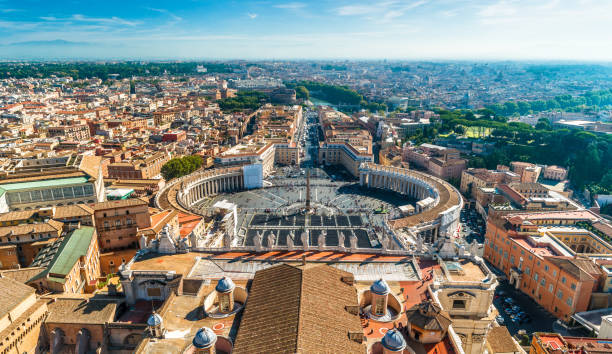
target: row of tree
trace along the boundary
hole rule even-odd
[[[298,82],[290,82],[286,83],[287,87],[296,89],[296,97],[299,99],[308,99],[311,95],[332,104],[341,106],[345,105],[354,106],[355,109],[365,109],[371,112],[386,111],[388,106],[383,102],[372,102],[368,101],[360,94],[356,91],[346,86],[326,84],[326,83],[310,81],[302,81]]]
[[[237,93],[235,97],[231,97],[224,99],[218,101],[220,108],[225,111],[232,111],[232,112],[244,110],[246,109],[255,110],[265,103],[269,102],[269,96],[264,93],[257,91],[243,91]]]
[[[27,64],[17,63],[0,63],[0,79],[13,78],[26,78],[30,77],[41,78],[46,78],[54,75],[60,77],[72,77],[73,79],[98,78],[105,80],[109,78],[111,74],[117,74],[119,79],[128,78],[134,76],[158,76],[166,73],[172,75],[192,75],[196,73],[196,69],[198,65],[204,65],[208,72],[219,73],[231,73],[236,67],[235,65],[223,63],[212,63],[192,62],[170,63],[154,62],[150,63],[132,62],[110,63],[72,62],[70,63],[31,63]]]
[[[552,110],[563,110],[570,111],[590,107],[594,109],[606,107],[612,105],[612,89],[606,90],[591,91],[579,96],[561,95],[548,100],[520,101],[509,101],[499,104],[487,105],[486,107],[493,111],[496,115],[510,116],[518,114],[523,115]]]
[[[306,88],[311,93],[309,94],[335,105],[359,105],[363,100],[363,96],[346,86],[332,85],[320,82],[310,81],[302,81],[298,82],[294,82],[286,83],[286,86],[294,89],[299,86]]]
[[[487,119],[472,119],[474,112],[467,110],[436,110],[440,115],[440,121],[433,126],[442,134],[451,132],[462,133],[466,128],[475,130],[487,128],[490,133],[480,136],[485,141],[494,143],[494,149],[490,155],[482,157],[473,157],[470,162],[470,167],[483,167],[491,169],[495,168],[497,164],[508,164],[512,161],[524,161],[552,165],[569,166],[569,177],[572,184],[579,189],[587,188],[602,193],[612,192],[612,136],[604,134],[599,134],[577,130],[559,129],[554,129],[548,120],[542,118],[535,127],[524,123],[512,122],[508,123],[501,121],[494,116]]]
[[[161,173],[165,180],[168,181],[174,178],[178,178],[189,174],[193,172],[202,167],[203,163],[203,158],[198,155],[191,155],[178,158],[173,158],[164,164],[161,169]]]

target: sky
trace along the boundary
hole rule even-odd
[[[612,0],[331,0],[285,1],[178,0],[168,1],[108,0],[68,1],[0,0],[0,59],[301,59],[510,60],[551,60],[612,61]]]

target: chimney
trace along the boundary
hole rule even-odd
[[[348,275],[350,276],[345,276],[341,277],[341,281],[348,285],[353,286],[354,284],[354,275]]]
[[[306,265],[306,255],[304,255],[306,254],[302,255],[302,265]]]

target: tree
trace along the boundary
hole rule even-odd
[[[510,101],[504,103],[504,115],[509,116],[510,116],[518,112],[518,108],[519,110],[517,103]]]
[[[609,191],[612,191],[612,170],[610,170],[603,176],[601,180],[600,185]]]
[[[193,172],[200,168],[203,164],[203,160],[201,156],[197,155],[193,155],[189,156],[185,156],[181,158],[174,158],[170,160],[162,166],[161,173],[165,180],[169,181],[174,178],[178,178],[184,176]]]
[[[550,130],[552,129],[552,125],[548,119],[546,118],[539,118],[537,123],[535,126],[536,129],[541,130]]]
[[[296,98],[299,99],[308,100],[310,96],[310,94],[307,88],[301,85],[300,86],[296,86],[295,90],[296,92]]]
[[[169,181],[169,180],[185,175],[186,173],[185,165],[182,163],[181,159],[173,158],[163,165],[161,169],[161,173],[165,180]]]
[[[522,115],[524,115],[528,113],[531,109],[531,106],[529,102],[521,101],[520,100],[517,104],[518,108],[518,112]]]

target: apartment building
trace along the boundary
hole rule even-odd
[[[112,250],[131,248],[138,249],[138,244],[137,233],[139,229],[150,227],[151,223],[147,200],[143,198],[128,199],[98,203],[92,206],[94,213],[94,223],[97,230],[101,250],[105,252]]]
[[[521,176],[521,182],[526,183],[535,183],[539,178],[542,168],[539,166],[531,163],[523,162],[511,162],[511,167],[512,171]]]
[[[64,125],[49,127],[47,130],[50,137],[59,137],[63,140],[70,141],[86,141],[91,138],[89,126],[86,124],[77,124],[73,125]]]
[[[462,175],[462,171],[466,169],[467,164],[467,160],[460,157],[460,153],[457,149],[448,148],[431,144],[423,144],[419,146],[406,145],[403,149],[403,160],[410,163],[413,166],[419,167],[438,177],[446,180],[451,179],[460,179]]]
[[[131,156],[124,161],[113,162],[108,165],[108,178],[127,179],[150,179],[158,177],[161,173],[161,169],[166,162],[170,160],[170,155],[166,152],[161,151],[159,152],[154,152],[150,154],[146,154]]]
[[[544,212],[521,214],[509,214],[498,217],[489,216],[485,241],[484,258],[505,273],[512,285],[529,296],[551,313],[562,320],[568,320],[573,313],[588,310],[592,294],[598,291],[600,279],[603,275],[599,266],[589,257],[601,254],[611,254],[612,248],[604,240],[575,225],[579,222],[596,222],[599,218],[589,211],[579,210],[577,211]],[[593,245],[586,249],[585,244]]]
[[[497,170],[489,170],[482,168],[470,168],[462,171],[461,178],[460,191],[465,195],[475,198],[478,188],[493,188],[500,184],[505,184],[513,182],[520,182],[520,175],[509,171]]]
[[[42,267],[43,271],[26,282],[27,284],[35,288],[40,292],[76,293],[91,292],[95,287],[97,279],[100,275],[99,250],[96,229],[88,226],[77,229],[49,244],[39,252],[32,263],[32,267]]]
[[[553,165],[552,166],[548,166],[544,167],[544,168],[542,176],[543,178],[549,180],[562,181],[566,179],[567,179],[568,174],[568,170],[562,167]]]

